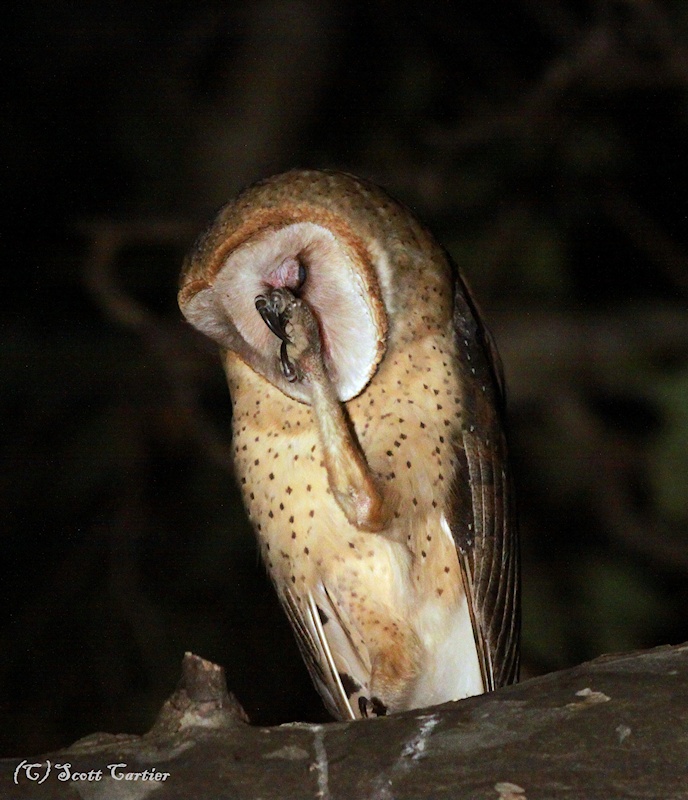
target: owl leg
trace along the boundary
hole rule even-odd
[[[358,697],[358,707],[362,717],[383,716],[388,713],[406,710],[411,706],[411,699],[421,672],[422,656],[422,646],[415,632],[402,620],[396,617],[387,616],[380,619],[380,625],[368,634],[372,635],[371,650],[371,671],[369,685],[369,696]]]
[[[383,498],[353,430],[343,405],[338,397],[323,360],[322,340],[318,321],[306,302],[296,297],[287,288],[279,288],[256,298],[256,307],[272,331],[282,340],[281,359],[283,372],[288,380],[299,380],[310,387],[312,410],[318,429],[331,491],[350,523],[361,530],[380,531],[385,527],[389,518],[389,508],[384,505]]]
[[[420,673],[422,648],[415,633],[405,625],[399,624],[395,629],[396,636],[389,636],[372,661],[369,708],[378,716],[391,712],[403,711],[409,708],[409,703]]]

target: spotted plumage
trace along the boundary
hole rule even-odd
[[[223,209],[189,256],[182,278],[180,304],[188,320],[220,343],[233,404],[233,437],[236,472],[263,557],[315,683],[331,713],[343,720],[425,706],[490,690],[516,679],[518,664],[518,551],[502,418],[502,387],[495,352],[464,283],[440,246],[411,213],[375,186],[338,172],[295,171],[256,184]]]

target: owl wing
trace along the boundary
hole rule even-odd
[[[454,314],[454,324],[463,397],[463,414],[462,429],[455,444],[456,465],[453,479],[454,507],[448,521],[456,546],[467,596],[485,689],[489,691],[518,680],[520,617],[520,570],[517,526],[504,427],[504,397],[501,364],[489,333],[483,325],[471,295],[457,272]]]
[[[313,681],[329,712],[336,718],[344,720],[358,719],[361,715],[358,702],[359,697],[370,697],[369,684],[371,668],[366,648],[355,641],[354,628],[340,605],[332,598],[324,583],[319,583],[308,594],[297,599],[291,589],[277,590],[295,635],[299,649]]]

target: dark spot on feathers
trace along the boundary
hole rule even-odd
[[[327,623],[329,619],[325,612],[318,606],[316,605],[321,624],[323,625],[327,624]]]
[[[362,687],[347,673],[338,673],[345,693],[348,699],[355,693],[361,690]],[[318,607],[318,612],[322,613],[319,608]]]

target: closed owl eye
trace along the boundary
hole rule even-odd
[[[305,283],[307,276],[307,269],[300,255],[295,256],[289,256],[282,261],[279,265],[266,276],[266,287],[273,288],[286,288],[292,291],[297,296]]]

